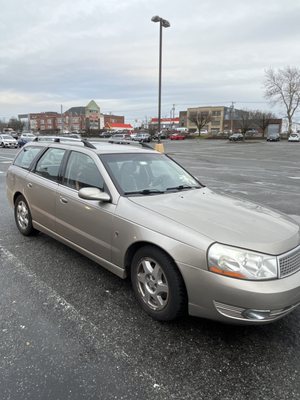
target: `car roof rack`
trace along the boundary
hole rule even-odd
[[[72,138],[61,137],[59,137],[54,139],[54,142],[61,142],[61,138],[64,141],[77,142],[81,142],[85,145],[84,146],[89,148],[96,149],[96,147],[86,139],[78,139],[73,138],[70,140],[68,140]]]
[[[53,139],[53,142],[60,143],[61,141],[65,142],[76,143],[83,143],[84,146],[89,148],[96,149],[96,147],[86,139],[80,139],[64,137],[54,137],[49,136],[39,137],[38,136],[33,139],[34,143],[35,142],[43,141],[43,137],[44,138],[46,142],[48,137],[48,139]]]
[[[95,146],[86,139],[82,139],[81,142],[83,142],[84,146],[90,148],[96,149],[96,146]]]

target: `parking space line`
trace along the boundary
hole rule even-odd
[[[10,158],[2,156],[0,156],[0,159],[9,160],[11,161],[15,158]],[[3,162],[5,161],[0,161]]]
[[[164,398],[167,398],[167,394],[164,388],[157,386],[156,378],[146,372],[124,351],[123,346],[117,343],[111,336],[107,334],[78,310],[55,290],[44,281],[39,278],[34,272],[29,270],[26,265],[21,261],[4,246],[0,244],[0,256],[2,263],[2,271],[10,271],[16,278],[21,287],[28,287],[32,289],[36,295],[41,297],[41,308],[51,310],[55,314],[57,321],[62,320],[65,325],[67,320],[73,325],[78,333],[89,345],[100,351],[108,354],[117,362],[125,362],[126,366],[139,371],[140,375],[145,379],[156,389],[165,395]],[[58,327],[61,325],[58,322]]]

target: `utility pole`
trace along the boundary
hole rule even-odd
[[[232,102],[230,109],[230,113],[231,125],[231,133],[233,133],[233,122],[234,106],[235,102]]]
[[[173,112],[172,115],[173,120],[172,123],[172,129],[174,129],[174,125],[175,121],[174,123],[175,117],[175,104],[173,104],[172,111]]]
[[[61,132],[63,135],[64,131],[64,124],[63,111],[63,107],[61,104]]]

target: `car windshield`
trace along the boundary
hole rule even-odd
[[[170,158],[166,155],[153,153],[148,154],[142,153],[129,153],[127,154],[109,154],[99,155],[100,158],[107,170],[116,186],[121,193],[127,195],[145,195],[165,193],[169,193],[174,191],[178,191],[196,189],[202,186],[196,179]]]
[[[7,135],[2,135],[3,140],[4,139],[13,140],[13,137],[10,135],[9,135],[5,134]]]

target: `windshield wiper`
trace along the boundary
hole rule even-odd
[[[166,191],[179,190],[179,191],[189,189],[197,189],[202,187],[200,186],[196,186],[182,185],[178,185],[180,186],[171,187],[167,188]]]
[[[152,194],[161,194],[166,192],[156,189],[143,189],[145,190],[137,191],[124,192],[124,195],[137,194],[147,195]]]

